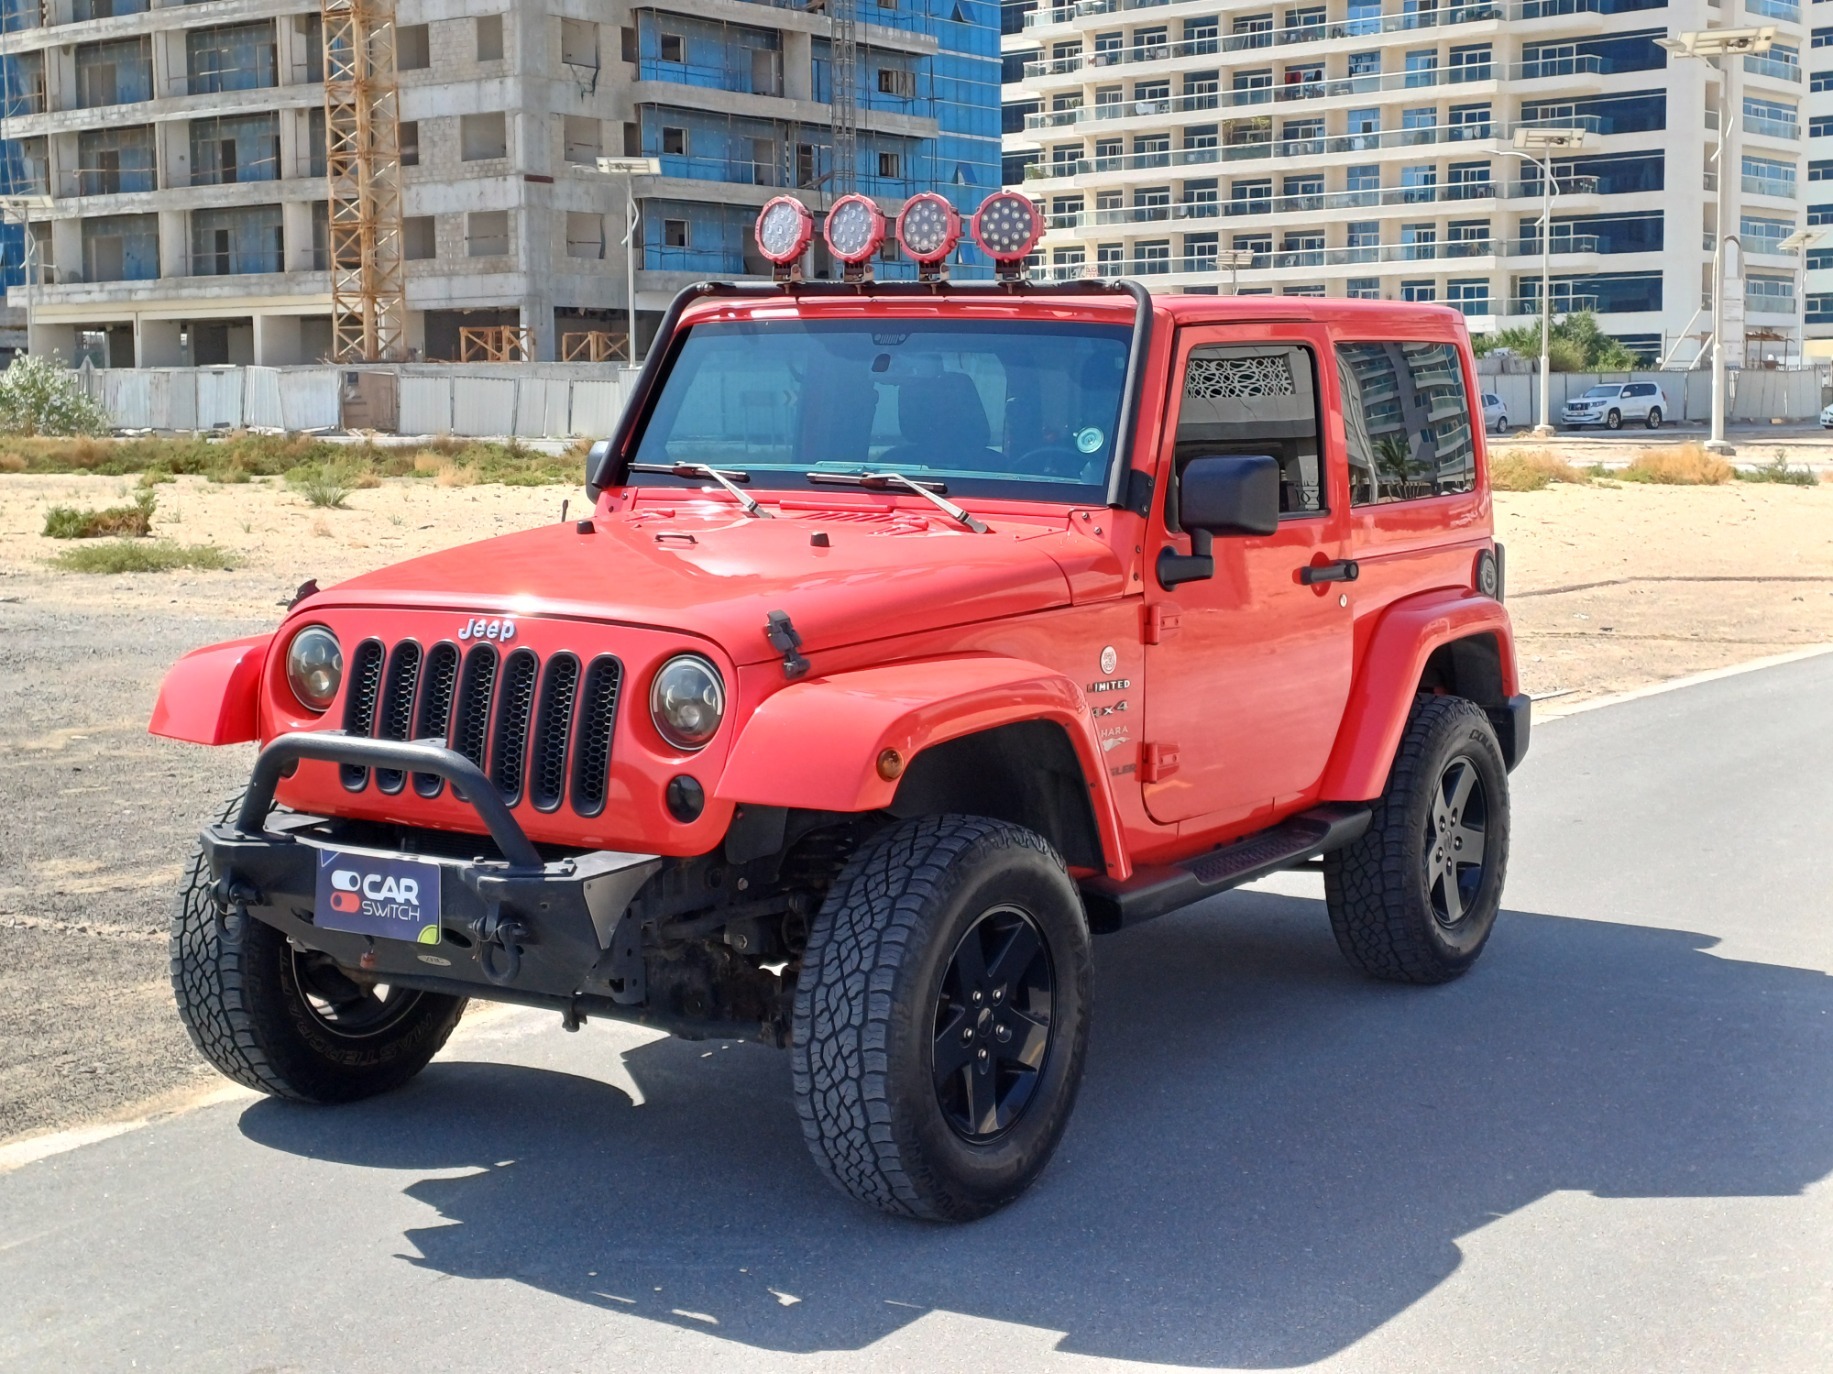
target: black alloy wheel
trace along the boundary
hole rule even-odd
[[[1461,753],[1446,765],[1433,792],[1423,849],[1428,897],[1437,923],[1449,930],[1463,922],[1473,908],[1484,880],[1485,828],[1488,813],[1487,796],[1474,761]]]
[[[324,1032],[343,1040],[363,1040],[381,1036],[411,1016],[424,994],[416,991],[370,980],[361,982],[323,953],[289,947],[294,979],[305,1011]]]
[[[938,1102],[950,1126],[965,1140],[980,1144],[998,1138],[1014,1124],[1031,1101],[1050,1050],[1055,998],[1055,978],[1048,950],[1032,916],[1015,906],[1002,905],[985,912],[963,936],[950,959],[935,1010],[933,1069]]]

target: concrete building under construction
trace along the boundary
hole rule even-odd
[[[936,188],[970,209],[1000,183],[998,13],[988,0],[819,0],[811,5],[750,0],[546,0],[493,10],[502,0],[395,0],[393,25],[406,344],[410,357],[458,359],[463,331],[494,331],[519,356],[551,361],[591,336],[624,350],[627,192],[640,210],[634,258],[639,340],[683,282],[755,272],[748,227],[763,201],[790,188],[817,210],[847,188],[875,195],[890,213],[915,190]],[[110,366],[304,362],[332,355],[332,219],[327,206],[325,7],[317,0],[7,0],[0,7],[5,195],[31,242],[25,274],[0,241],[10,307],[29,311],[33,347]],[[651,171],[606,174],[602,157],[654,159]]]

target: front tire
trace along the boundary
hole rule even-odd
[[[1492,725],[1483,710],[1461,697],[1424,696],[1413,713],[1368,830],[1355,843],[1325,858],[1326,904],[1337,943],[1348,963],[1374,978],[1418,984],[1444,983],[1468,971],[1482,952],[1498,913],[1506,866],[1509,829],[1508,776]]]
[[[1658,430],[1662,422],[1662,413],[1659,407],[1651,407],[1645,419],[1646,427],[1650,430]]]
[[[170,975],[180,1016],[198,1053],[231,1080],[270,1095],[314,1104],[350,1101],[394,1090],[414,1077],[441,1048],[463,1014],[467,999],[399,988],[383,988],[321,955],[296,949],[277,930],[249,916],[220,917],[201,845],[194,853],[177,895],[169,936]],[[230,805],[225,820],[237,813],[239,801]]]
[[[1622,417],[1619,410],[1611,410],[1608,414],[1605,421],[1606,427],[1612,431],[1620,430],[1622,423]]]
[[[1022,827],[982,817],[949,815],[906,819],[864,844],[834,884],[810,934],[795,997],[793,1075],[798,1114],[816,1166],[845,1193],[889,1213],[932,1220],[967,1221],[989,1214],[1020,1195],[1045,1168],[1072,1111],[1085,1057],[1091,964],[1088,933],[1080,899],[1062,861],[1043,838]]]

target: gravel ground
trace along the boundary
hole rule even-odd
[[[42,560],[56,547],[37,535],[47,503],[112,504],[132,489],[125,479],[0,476],[0,796],[0,978],[0,1140],[39,1129],[144,1111],[148,1102],[215,1088],[219,1080],[195,1058],[176,1019],[165,977],[165,927],[172,886],[200,821],[243,784],[253,748],[202,749],[148,737],[144,726],[163,671],[188,648],[269,628],[294,588],[309,575],[326,583],[403,557],[556,518],[566,490],[395,483],[352,494],[349,510],[315,511],[272,482],[220,488],[192,478],[160,487],[156,533],[188,542],[210,539],[249,559],[241,572],[89,577],[48,572]],[[1560,703],[1833,640],[1833,484],[1809,490],[1738,485],[1724,488],[1570,487],[1498,497],[1525,686]]]

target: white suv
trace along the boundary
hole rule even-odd
[[[1567,426],[1601,425],[1613,430],[1619,429],[1627,421],[1641,421],[1649,429],[1658,429],[1668,409],[1664,393],[1660,385],[1644,382],[1594,385],[1581,395],[1567,402],[1562,410],[1561,423]]]

